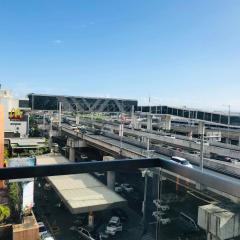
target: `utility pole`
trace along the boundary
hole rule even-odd
[[[62,115],[61,117],[62,113],[62,102],[59,102],[59,130],[61,127]]]
[[[151,109],[152,111],[151,106],[151,97],[149,95],[149,114],[151,114]]]
[[[230,119],[231,111],[231,107],[232,106],[228,105],[228,139],[227,143],[230,144]]]
[[[120,123],[121,121],[119,130],[120,142],[120,158],[122,155],[122,151],[123,143],[122,142],[123,138],[122,140],[123,136],[123,127],[124,129],[123,122],[123,99],[121,102],[122,107],[121,108],[121,119]]]
[[[53,137],[52,129],[53,131],[52,127],[52,123],[53,119],[51,115],[50,117],[50,124],[49,137],[49,147],[51,150],[52,146],[52,135]]]
[[[201,137],[200,153],[200,169],[203,173],[204,164],[203,162],[204,160],[204,138],[205,130],[205,126],[204,122],[199,122],[199,133]]]

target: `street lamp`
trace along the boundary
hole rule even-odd
[[[228,139],[227,143],[230,144],[230,121],[231,107],[232,106],[228,105]]]

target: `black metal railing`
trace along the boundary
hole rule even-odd
[[[145,168],[162,168],[163,170],[167,170],[177,175],[187,178],[205,186],[209,187],[236,197],[240,197],[240,180],[236,178],[232,180],[231,179],[217,176],[194,169],[182,166],[173,162],[169,161],[159,158],[148,158],[144,159],[125,159],[109,161],[84,162],[72,163],[49,165],[43,165],[31,167],[23,167],[1,168],[0,171],[0,179],[4,180],[37,177],[41,177],[63,175],[84,173],[97,172],[132,170],[136,169]]]

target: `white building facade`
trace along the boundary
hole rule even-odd
[[[22,99],[24,100],[17,99],[13,96],[11,91],[7,90],[4,90],[0,89],[0,104],[2,104],[4,108],[4,134],[6,138],[11,137],[26,137],[28,134],[28,112],[30,109],[28,108],[27,103],[28,99]]]

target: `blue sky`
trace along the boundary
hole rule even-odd
[[[240,83],[240,0],[203,0],[199,1],[189,0],[75,0],[68,1],[58,0],[14,0],[10,1],[0,0],[0,81],[4,88],[10,88],[18,95],[24,95],[30,92],[89,96],[102,96],[132,98],[139,99],[141,103],[146,103],[149,95],[153,104],[166,104],[182,106],[225,109],[227,104],[231,104],[233,110],[240,111],[240,99],[239,95]]]

